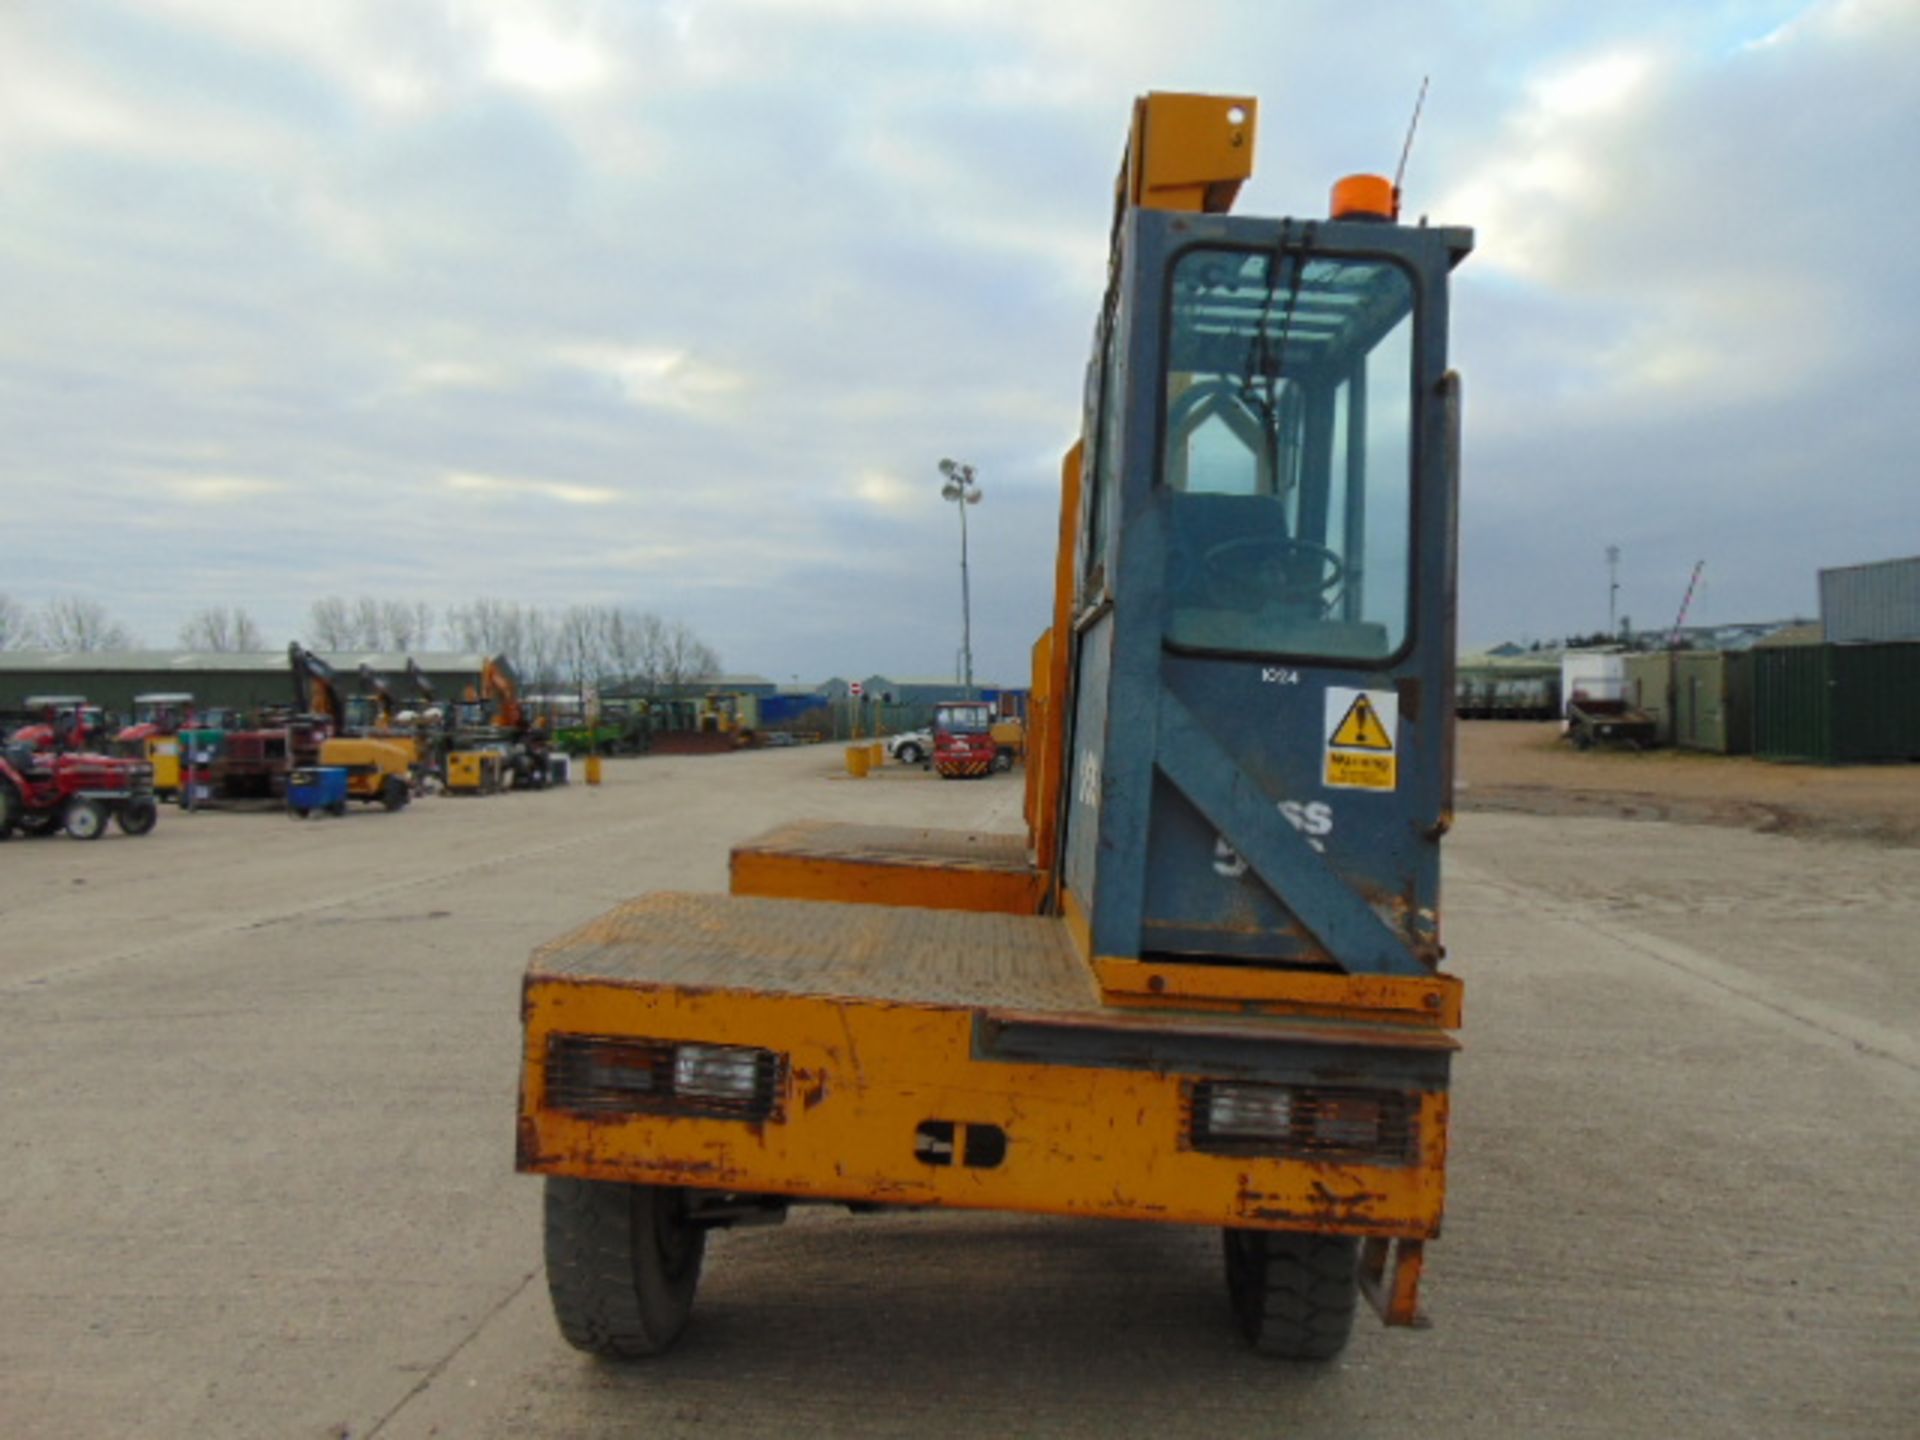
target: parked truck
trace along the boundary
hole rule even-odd
[[[1098,314],[1080,442],[1065,457],[1051,625],[1036,646],[1024,836],[803,822],[735,849],[732,893],[643,895],[537,950],[525,976],[517,1165],[545,1178],[546,1279],[561,1334],[579,1349],[624,1358],[664,1351],[688,1324],[709,1233],[809,1202],[973,1208],[1220,1228],[1230,1309],[1249,1344],[1274,1356],[1323,1361],[1343,1348],[1362,1294],[1390,1325],[1415,1325],[1425,1248],[1440,1228],[1460,982],[1442,971],[1438,849],[1450,826],[1459,381],[1446,367],[1449,274],[1473,243],[1466,229],[1398,223],[1395,187],[1375,176],[1340,182],[1330,218],[1255,219],[1226,214],[1253,161],[1253,99],[1156,93],[1137,101],[1115,191],[1108,289]]]

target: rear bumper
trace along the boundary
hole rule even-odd
[[[1438,1234],[1443,1208],[1451,1038],[1440,1031],[1283,1018],[1178,1016],[1134,1011],[1015,1011],[687,985],[655,985],[543,972],[536,966],[526,981],[517,1164],[521,1171],[823,1199],[1421,1239]],[[782,1056],[772,1114],[754,1121],[668,1113],[570,1111],[550,1089],[548,1057],[556,1036],[755,1046]],[[1193,1107],[1202,1084],[1234,1080],[1403,1096],[1411,1131],[1393,1162],[1220,1153],[1196,1147]]]

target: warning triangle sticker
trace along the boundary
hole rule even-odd
[[[1331,746],[1391,753],[1393,743],[1368,696],[1363,693],[1357,696],[1329,740]]]

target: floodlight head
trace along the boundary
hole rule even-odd
[[[951,477],[957,467],[955,462],[949,458],[943,458],[938,463],[939,472],[943,475]]]
[[[941,493],[944,500],[958,500],[962,493],[962,487],[956,482],[951,481],[943,486]]]
[[[978,504],[982,497],[982,492],[978,487],[974,487],[967,490],[965,496],[966,503],[971,504]]]

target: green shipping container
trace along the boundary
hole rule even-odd
[[[1681,748],[1731,755],[1749,754],[1752,749],[1752,705],[1754,653],[1750,652],[1679,652],[1675,658],[1674,697],[1674,742]]]
[[[1754,751],[1762,758],[1832,764],[1920,760],[1920,642],[1876,645],[1823,645],[1754,651]]]
[[[1656,744],[1671,745],[1674,740],[1673,692],[1674,656],[1671,651],[1650,652],[1625,656],[1625,697],[1628,704],[1644,713],[1654,722]]]

